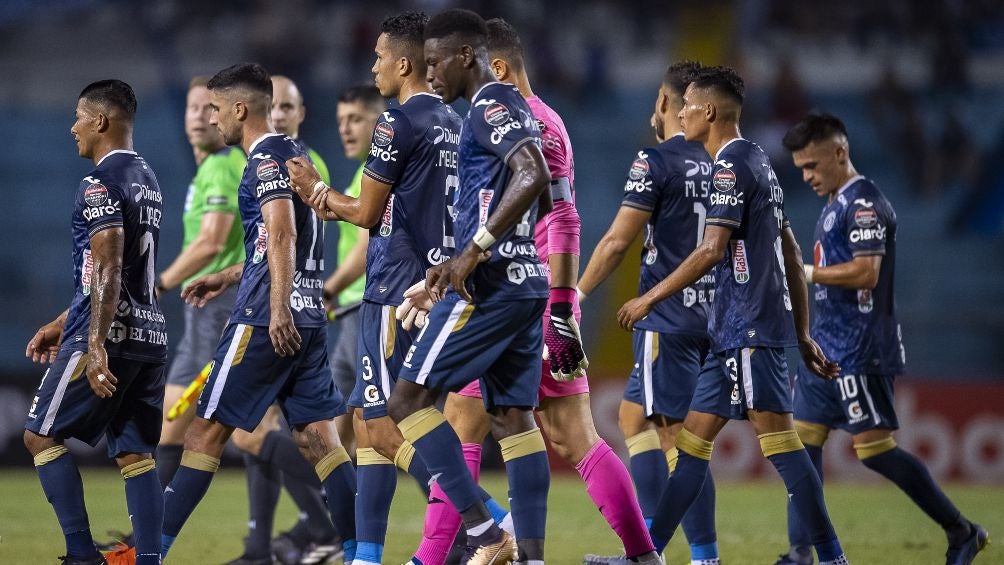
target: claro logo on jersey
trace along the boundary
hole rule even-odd
[[[488,220],[489,211],[494,195],[494,190],[490,189],[481,189],[479,192],[479,226],[484,226]]]
[[[121,211],[121,203],[117,201],[113,202],[108,201],[100,206],[91,206],[83,209],[82,216],[87,222],[109,215],[113,215]]]
[[[849,233],[849,240],[853,243],[872,241],[884,241],[885,238],[886,228],[880,225],[874,228],[868,229],[861,228],[853,230]]]
[[[81,283],[82,295],[90,295],[93,270],[93,260],[90,249],[84,249],[81,262]]]
[[[743,193],[741,192],[734,195],[729,194],[713,193],[709,195],[709,202],[712,206],[716,205],[735,206],[743,203]]]
[[[382,217],[379,231],[379,235],[383,237],[387,237],[391,235],[393,228],[393,212],[395,195],[391,194],[388,199]]]
[[[251,261],[255,264],[261,263],[265,256],[267,250],[268,234],[266,227],[262,223],[258,223],[257,226],[258,235],[255,244],[255,250]]]
[[[732,264],[733,276],[736,283],[741,284],[746,284],[750,279],[749,267],[747,253],[744,240],[737,240],[732,242]]]

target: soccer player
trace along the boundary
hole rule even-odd
[[[557,452],[580,473],[587,486],[587,491],[607,521],[623,541],[628,556],[646,556],[651,562],[657,560],[626,469],[614,452],[596,433],[589,405],[588,382],[583,372],[587,364],[577,329],[579,314],[575,290],[578,268],[580,219],[574,205],[574,168],[571,144],[561,118],[532,91],[524,62],[524,54],[518,31],[504,19],[488,19],[488,51],[491,67],[498,81],[515,85],[526,100],[541,130],[542,150],[551,176],[550,191],[554,209],[535,223],[535,240],[539,259],[550,266],[550,296],[543,320],[544,333],[550,359],[543,361],[538,414],[544,432]],[[489,430],[489,420],[483,404],[479,382],[475,380],[456,394],[449,395],[444,411],[446,417],[459,436],[465,456],[475,477],[479,471],[481,444]],[[426,518],[426,531],[442,531],[442,535],[424,538],[416,556],[423,565],[441,565],[460,525],[460,516],[447,502],[429,505]],[[434,486],[432,501],[437,498],[439,488]]]
[[[792,425],[790,392],[784,348],[797,344],[807,367],[819,376],[833,379],[840,368],[826,358],[808,332],[808,305],[800,252],[783,210],[783,192],[763,150],[740,136],[738,126],[744,91],[742,79],[731,68],[719,67],[698,70],[687,88],[680,114],[685,140],[701,142],[709,155],[714,155],[712,186],[702,242],[674,271],[641,296],[627,302],[618,312],[618,321],[627,331],[652,312],[654,305],[678,293],[714,268],[715,296],[709,318],[712,355],[705,363],[688,413],[676,438],[678,461],[661,498],[650,532],[658,551],[665,547],[687,510],[700,493],[707,474],[714,438],[729,419],[748,418],[757,434],[763,452],[782,477],[789,496],[809,530],[809,537],[824,565],[847,563],[826,511],[821,483]]]
[[[23,442],[32,456],[45,495],[55,511],[66,541],[66,565],[105,564],[91,537],[80,474],[63,441],[73,437],[94,446],[103,437],[124,478],[127,507],[135,534],[137,564],[160,564],[159,541],[163,509],[161,493],[152,456],[160,435],[167,342],[163,317],[155,293],[155,266],[163,199],[154,173],[145,160],[133,151],[132,135],[137,100],[131,87],[119,80],[101,80],[85,87],[78,98],[75,121],[70,131],[76,140],[80,156],[94,162],[94,169],[81,181],[76,192],[72,228],[75,293],[69,309],[41,328],[27,344],[26,355],[35,362],[50,363],[27,414]]]
[[[264,67],[245,62],[220,71],[208,83],[213,111],[210,123],[218,127],[227,145],[240,145],[250,157],[238,192],[245,237],[245,263],[193,281],[182,294],[186,301],[200,306],[239,281],[235,310],[215,353],[212,371],[198,405],[198,414],[187,434],[181,466],[165,492],[162,552],[165,557],[188,517],[208,488],[227,440],[236,426],[251,432],[272,403],[278,401],[305,457],[313,464],[326,493],[332,520],[342,537],[347,561],[351,560],[354,549],[353,501],[356,475],[334,429],[334,418],[344,412],[344,403],[331,378],[327,363],[324,307],[321,299],[323,244],[315,213],[293,196],[285,163],[288,158],[307,155],[300,142],[274,132],[269,119],[273,85]]]
[[[366,270],[366,288],[360,310],[357,380],[350,401],[356,423],[358,490],[356,508],[357,542],[356,565],[381,564],[389,511],[397,481],[397,466],[415,476],[424,490],[432,480],[422,459],[414,457],[415,449],[403,436],[387,413],[387,401],[413,339],[410,333],[400,328],[394,312],[407,289],[423,279],[426,269],[443,261],[453,252],[452,225],[446,206],[457,186],[457,145],[461,124],[460,117],[438,96],[429,91],[423,49],[423,31],[428,17],[423,13],[409,12],[383,20],[375,48],[374,81],[382,96],[396,98],[400,105],[381,114],[375,126],[358,199],[328,190],[306,161],[294,160],[288,165],[301,195],[316,205],[327,217],[370,228]]]
[[[182,219],[184,235],[182,250],[170,265],[158,277],[156,288],[160,295],[176,287],[184,287],[200,276],[220,271],[244,260],[243,231],[238,215],[237,190],[247,159],[240,147],[227,147],[216,127],[209,125],[210,111],[209,91],[206,87],[209,77],[194,77],[189,85],[185,115],[185,128],[197,165],[196,174],[189,187]],[[201,309],[184,305],[185,329],[167,374],[163,422],[160,443],[156,449],[157,468],[161,486],[166,488],[180,464],[185,432],[195,414],[195,410],[188,410],[172,421],[167,421],[167,412],[177,401],[191,382],[212,357],[217,342],[233,310],[236,292],[236,288],[227,291]]]
[[[621,207],[608,230],[595,249],[579,283],[579,291],[587,297],[623,262],[626,251],[644,229],[645,234],[638,294],[644,294],[679,266],[703,239],[711,180],[711,160],[701,143],[685,140],[678,116],[691,75],[701,67],[697,63],[685,61],[668,66],[656,98],[653,125],[661,145],[642,149],[630,166]],[[688,410],[709,345],[707,314],[713,295],[713,275],[705,275],[679,292],[655,304],[650,314],[636,324],[632,334],[635,365],[620,405],[619,424],[628,444],[631,471],[645,518],[651,524],[668,475],[675,466],[678,456],[674,443]],[[685,516],[682,524],[691,547],[691,562],[712,565],[718,562],[714,517],[715,485],[709,472],[699,496]]]
[[[811,333],[826,355],[841,365],[841,375],[832,382],[811,377],[801,366],[796,378],[793,404],[796,429],[822,480],[822,447],[831,429],[841,429],[852,434],[855,451],[864,465],[892,481],[945,530],[948,540],[947,565],[969,564],[988,541],[987,530],[967,520],[941,490],[921,461],[897,446],[892,434],[899,426],[893,403],[894,378],[903,371],[905,355],[895,309],[894,286],[897,220],[891,204],[873,182],[858,173],[851,161],[846,127],[837,117],[827,114],[810,114],[789,130],[782,141],[813,191],[827,200],[816,226],[813,249],[813,264],[805,266],[806,281],[814,285],[816,309]],[[813,564],[810,542],[797,510],[789,505],[789,552],[778,560],[778,564]]]
[[[448,103],[462,96],[472,103],[460,135],[458,165],[460,178],[454,207],[457,255],[430,270],[425,285],[435,303],[427,322],[406,357],[401,377],[390,401],[390,413],[463,518],[474,565],[512,561],[539,564],[543,562],[547,495],[550,479],[543,438],[532,417],[540,385],[543,332],[541,321],[548,295],[547,272],[539,262],[532,234],[540,198],[550,207],[549,175],[533,113],[515,86],[495,82],[487,50],[487,26],[482,18],[469,10],[453,9],[438,14],[426,25],[424,50],[430,85]],[[492,417],[492,432],[501,444],[510,486],[509,492],[518,547],[513,537],[496,526],[466,466],[457,435],[433,404],[441,391],[459,389],[480,376],[483,380],[484,403]]]
[[[253,432],[235,429],[232,438],[233,444],[243,451],[249,495],[249,531],[244,540],[244,553],[229,565],[271,563],[273,552],[282,563],[296,563],[314,544],[313,557],[320,561],[337,551],[336,533],[327,514],[317,478],[312,466],[304,459],[288,431],[282,429],[278,405],[271,405]],[[306,116],[306,110],[301,93],[295,83],[285,76],[273,75],[271,79],[273,92],[271,111],[272,124],[277,133],[299,140],[299,129]],[[271,540],[272,527],[281,486],[284,486],[299,509],[301,518],[292,529]],[[316,152],[300,141],[326,183],[331,181],[324,161]]]

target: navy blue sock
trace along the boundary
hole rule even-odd
[[[961,513],[948,498],[933,479],[925,465],[914,456],[898,447],[861,460],[865,466],[892,481],[911,498],[918,507],[950,534],[953,529],[963,532],[962,540],[950,540],[960,542],[968,536],[968,523],[961,518]],[[966,527],[957,528],[961,521]]]
[[[355,499],[356,525],[356,539],[359,544],[356,559],[380,563],[381,555],[370,555],[367,544],[375,544],[382,550],[386,538],[388,517],[397,482],[397,468],[371,448],[359,448],[357,452],[357,495]]]
[[[162,492],[169,485],[180,464],[182,454],[184,450],[184,446],[180,444],[162,444],[157,446],[155,453],[156,469]]]
[[[244,553],[247,557],[259,559],[268,558],[271,554],[271,541],[275,512],[278,502],[281,489],[280,478],[281,474],[269,464],[248,453],[243,453],[248,491],[249,511],[248,535],[245,539],[245,549]]]
[[[682,519],[682,529],[691,548],[691,560],[710,559],[719,557],[717,545],[717,536],[715,524],[715,505],[716,495],[715,484],[710,471],[706,477],[700,492]]]
[[[67,554],[72,557],[89,558],[98,554],[91,536],[84,498],[82,481],[77,467],[72,457],[63,446],[57,446],[46,450],[35,457],[36,469],[43,490],[48,501],[53,507],[65,538]],[[46,462],[39,464],[47,454],[55,455],[60,452],[58,456]]]
[[[152,458],[122,468],[122,473],[124,478],[127,507],[132,522],[137,565],[160,565],[161,531],[163,520],[163,492]]]
[[[807,530],[803,527],[802,522],[792,501],[790,499],[787,508],[787,517],[789,541],[792,549],[801,554],[811,551],[811,542]],[[822,456],[823,450],[821,446],[805,444],[805,450],[818,474],[821,483],[823,480],[823,461]]]
[[[821,562],[833,560],[843,554],[826,510],[820,478],[804,448],[771,455],[767,458],[779,473],[785,484],[791,504],[795,509],[807,533],[809,539],[816,549],[818,558]]]
[[[657,443],[655,448],[631,455],[629,462],[629,468],[635,487],[639,504],[644,518],[650,523],[657,511],[659,500],[666,485],[669,472],[665,454]]]
[[[161,553],[165,558],[181,529],[207,491],[218,467],[219,459],[202,454],[185,451],[182,463],[171,482],[164,492],[164,518],[161,545]],[[191,467],[188,463],[197,465],[201,468]],[[192,461],[186,462],[190,457]]]
[[[708,474],[709,460],[699,458],[681,450],[675,470],[664,488],[650,531],[657,553],[662,553],[685,515],[699,495]]]
[[[437,475],[437,482],[461,514],[473,507],[484,506],[475,483],[469,472],[462,454],[460,442],[452,428],[444,421],[429,432],[413,441],[418,455],[426,464],[431,475]],[[484,508],[484,517],[490,517],[486,507]]]
[[[520,561],[543,560],[543,541],[545,537],[547,502],[550,480],[549,466],[546,452],[542,450],[508,459],[505,463],[509,486],[509,497],[517,541],[520,547]],[[544,447],[540,432],[535,430],[537,438],[540,438],[540,449]],[[510,438],[504,438],[500,443],[503,447],[503,457],[505,458],[505,440]]]
[[[351,540],[355,547],[356,531],[355,517],[356,473],[346,451],[340,445],[323,458],[315,467],[323,488],[327,496],[327,503],[332,522],[343,540],[343,545],[346,540]]]

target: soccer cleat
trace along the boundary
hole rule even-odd
[[[58,559],[64,563],[61,565],[106,565],[107,563],[104,556],[99,553],[96,557],[84,559],[82,559],[66,555],[67,556],[59,556]]]
[[[341,544],[336,540],[330,540],[329,542],[323,543],[315,543],[306,551],[303,554],[298,562],[298,565],[315,565],[332,564],[344,557],[344,551]]]
[[[946,553],[946,565],[970,565],[974,561],[976,554],[985,548],[989,543],[989,535],[986,529],[978,524],[971,523],[972,533],[968,539],[958,546],[954,547],[949,547]]]
[[[301,558],[305,554],[306,547],[300,546],[285,532],[272,539],[270,543],[273,556],[276,561],[283,565],[295,565],[299,563]]]
[[[602,556],[590,554],[586,555],[583,559],[583,565],[635,565],[639,564],[650,565],[664,565],[662,558],[653,551],[647,554],[634,558],[628,558],[624,555],[616,556]],[[718,565],[718,561],[707,560],[714,565]]]
[[[271,557],[261,558],[252,558],[242,554],[241,556],[224,564],[225,565],[273,565],[274,562]]]
[[[487,545],[477,547],[472,556],[465,561],[466,565],[501,565],[510,564],[517,559],[518,551],[516,540],[512,535],[502,530],[502,535],[498,542]]]
[[[96,545],[99,551],[104,552],[111,552],[134,546],[134,538],[132,533],[127,534],[123,532],[115,530],[110,530],[106,533],[114,539],[106,542],[96,542]]]
[[[793,557],[789,551],[789,553],[780,555],[778,559],[773,565],[813,565],[814,562],[811,550],[807,556],[799,555],[801,559]]]

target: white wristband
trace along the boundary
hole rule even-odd
[[[473,241],[475,245],[483,251],[485,251],[495,243],[496,239],[487,229],[485,226],[481,226],[474,236]]]
[[[312,194],[316,194],[320,191],[325,190],[328,188],[326,184],[323,180],[319,180],[314,184]]]
[[[813,265],[804,265],[804,270],[806,281],[809,283],[813,283],[814,267]]]

